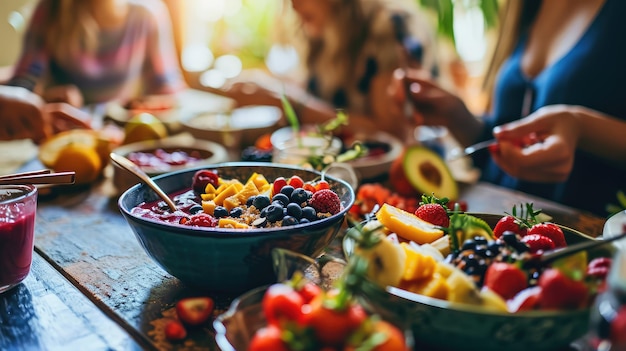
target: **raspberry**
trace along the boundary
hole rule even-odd
[[[417,208],[414,214],[421,219],[434,225],[444,227],[449,227],[449,218],[446,209],[442,205],[433,203],[427,203],[429,204],[424,204]]]
[[[208,214],[202,213],[191,216],[185,223],[180,223],[191,226],[204,227],[216,227],[218,221],[212,216]]]
[[[539,251],[546,251],[551,250],[555,248],[555,244],[553,240],[546,236],[538,234],[530,234],[525,236],[520,240],[523,242],[529,247],[531,253],[535,253]]]
[[[336,193],[329,189],[322,189],[315,192],[309,201],[309,205],[315,209],[319,213],[329,213],[333,214],[339,213],[341,209],[341,205],[339,197]]]

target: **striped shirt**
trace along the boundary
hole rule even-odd
[[[24,38],[24,47],[13,76],[9,84],[26,88],[33,91],[39,83],[45,87],[72,84],[77,86],[83,95],[85,105],[113,101],[125,102],[143,95],[154,94],[173,94],[186,86],[179,69],[168,10],[160,0],[129,0],[129,10],[126,23],[119,28],[102,30],[99,34],[98,46],[94,54],[85,52],[73,54],[72,59],[56,60],[46,49],[44,43],[46,29],[44,23],[49,14],[50,0],[41,0],[34,12]]]

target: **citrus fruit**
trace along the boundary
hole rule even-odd
[[[85,184],[95,181],[100,175],[102,168],[101,160],[95,148],[80,144],[69,144],[60,149],[56,159],[52,166],[52,167],[56,172],[69,171],[75,171],[75,184]]]
[[[108,164],[109,156],[111,149],[111,142],[106,138],[100,135],[97,131],[85,129],[75,129],[56,134],[46,140],[40,145],[39,152],[39,158],[43,165],[49,168],[53,168],[59,153],[62,149],[69,145],[75,144],[82,145],[87,148],[91,148],[95,150],[100,159],[100,163],[102,168]]]
[[[165,138],[168,134],[167,130],[163,122],[153,115],[149,113],[141,113],[136,115],[129,120],[124,128],[125,134],[124,144],[148,140],[152,140]]]

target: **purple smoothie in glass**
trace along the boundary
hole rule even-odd
[[[0,293],[10,289],[24,280],[29,273],[31,265],[34,242],[34,234],[35,216],[37,205],[37,188],[31,185],[6,185],[0,187]]]

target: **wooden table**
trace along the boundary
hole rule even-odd
[[[22,285],[0,296],[0,350],[58,350],[215,350],[210,323],[192,332],[186,341],[172,344],[165,339],[163,328],[167,320],[173,316],[175,302],[184,297],[206,294],[186,286],[156,265],[145,253],[118,209],[114,189],[108,177],[88,188],[67,187],[51,196],[40,197],[36,224],[35,255],[31,273]],[[601,234],[605,220],[559,205],[491,185],[480,184],[462,186],[460,198],[468,202],[469,210],[475,212],[502,213],[511,209],[513,205],[530,202],[554,217],[554,221],[596,236]],[[218,297],[218,306],[224,308],[233,297]],[[38,168],[36,164],[26,168]]]

